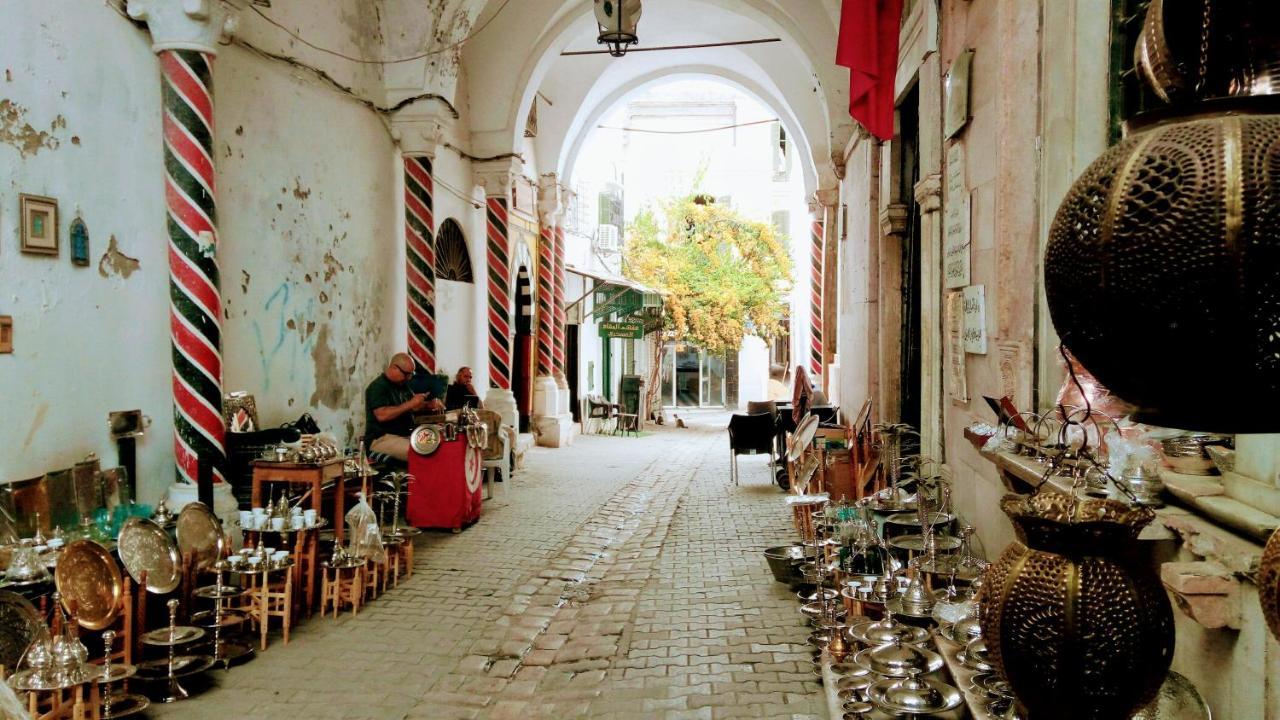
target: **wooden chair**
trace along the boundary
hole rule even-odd
[[[293,573],[291,569],[281,573],[283,580],[271,581],[270,571],[265,571],[258,576],[258,585],[251,594],[253,601],[249,612],[258,624],[262,651],[267,648],[270,619],[276,617],[281,619],[282,625],[283,642],[286,646],[289,641],[293,611]]]
[[[362,603],[365,580],[365,565],[335,568],[324,565],[323,570],[323,581],[321,597],[321,616],[324,617],[328,608],[332,607],[335,619],[344,605],[350,605],[353,615],[357,614]]]

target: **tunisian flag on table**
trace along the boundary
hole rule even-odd
[[[871,134],[882,140],[890,140],[894,135],[894,87],[899,51],[899,34],[903,0],[843,0],[835,64],[850,68],[850,115],[865,126]]]

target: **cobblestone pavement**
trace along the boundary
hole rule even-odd
[[[428,533],[418,539],[415,574],[353,615],[345,613],[338,620],[314,618],[296,629],[287,648],[273,632],[270,648],[251,663],[214,676],[214,686],[190,701],[152,711],[159,718],[245,718],[249,717],[419,719],[642,718],[823,717],[821,695],[809,672],[804,625],[793,596],[773,581],[759,551],[792,536],[779,492],[770,484],[765,460],[745,457],[740,465],[741,487],[730,480],[724,415],[698,414],[685,429],[662,428],[640,439],[581,435],[570,449],[532,449],[526,465],[486,508],[480,522],[459,534]]]

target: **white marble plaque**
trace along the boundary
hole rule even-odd
[[[970,234],[971,202],[966,179],[964,146],[956,141],[947,150],[946,179],[944,190],[944,267],[945,287],[949,289],[964,287],[970,284]]]
[[[985,285],[972,285],[964,288],[963,293],[963,316],[964,350],[969,353],[984,355],[988,353],[985,308]]]
[[[968,403],[967,375],[963,325],[964,321],[963,293],[959,291],[946,292],[944,304],[944,322],[945,326],[947,375],[946,383],[949,396],[960,403]]]

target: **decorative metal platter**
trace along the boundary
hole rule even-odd
[[[139,517],[130,517],[123,525],[118,536],[118,551],[123,565],[135,582],[141,584],[145,572],[146,590],[156,594],[166,594],[176,589],[181,581],[181,566],[178,546],[162,527],[150,519]]]
[[[94,679],[101,683],[108,684],[117,682],[131,678],[136,674],[137,670],[135,665],[120,663],[113,663],[110,667],[110,674],[108,675],[104,672],[99,672]]]
[[[1212,716],[1210,709],[1192,683],[1178,673],[1170,671],[1155,700],[1132,716],[1132,720],[1211,720]]]
[[[811,444],[816,434],[820,422],[818,416],[809,413],[800,423],[793,434],[792,441],[788,451],[788,460],[793,463],[799,460],[803,453]]]
[[[921,613],[908,611],[904,607],[901,595],[888,599],[885,603],[885,608],[894,614],[918,620],[933,620],[931,610]]]
[[[10,687],[15,690],[28,692],[33,691],[60,690],[80,685],[81,681],[62,677],[62,673],[55,673],[53,678],[42,676],[32,669],[26,669],[14,674],[7,681]]]
[[[193,557],[196,571],[213,569],[214,565],[222,556],[225,550],[226,542],[221,523],[205,504],[198,502],[192,502],[184,506],[178,516],[176,527],[177,542],[180,552]]]
[[[136,715],[147,710],[151,701],[143,695],[135,694],[114,695],[109,698],[110,718],[121,718]],[[108,717],[104,712],[103,717]]]
[[[246,613],[230,609],[224,609],[221,613],[221,618],[219,619],[216,612],[212,610],[201,611],[191,615],[191,623],[199,628],[212,629],[217,626],[224,628],[239,626],[250,619]]]
[[[180,655],[173,658],[173,676],[179,678],[203,672],[209,669],[216,662],[211,655]],[[138,664],[138,672],[137,677],[144,680],[165,680],[169,677],[170,663],[168,658],[160,658],[147,661]]]
[[[421,455],[427,456],[433,454],[440,446],[442,439],[441,433],[438,427],[433,425],[420,425],[411,432],[410,439],[410,444],[413,450]]]
[[[81,626],[91,630],[100,630],[109,626],[117,616],[123,592],[123,579],[118,565],[106,549],[91,540],[81,539],[69,543],[63,551],[55,572],[55,582],[63,605],[69,613],[73,613]]]
[[[924,536],[917,534],[912,534],[894,537],[889,540],[889,544],[896,548],[916,552],[924,552]],[[951,551],[958,549],[961,543],[959,538],[946,535],[938,535],[934,537],[936,551],[944,552]]]
[[[40,616],[32,604],[24,597],[16,593],[0,590],[0,667],[15,668],[30,645],[44,631],[44,625]]]
[[[244,588],[232,585],[212,585],[203,587],[194,591],[193,595],[203,599],[225,599],[239,597],[249,592],[249,588]]]
[[[176,646],[196,641],[204,637],[206,632],[201,628],[189,626],[176,626],[171,628],[164,627],[141,634],[140,639],[143,644],[157,646]]]

